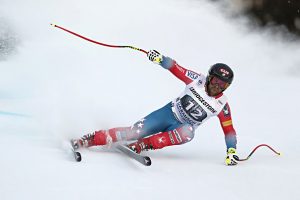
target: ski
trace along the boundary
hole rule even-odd
[[[124,154],[144,165],[146,166],[150,166],[151,165],[151,161],[150,157],[146,156],[141,156],[143,155],[138,154],[127,147],[128,146],[121,145],[120,144],[115,147],[122,152]]]
[[[74,157],[77,162],[80,162],[82,160],[80,152],[79,152],[75,150],[77,148],[75,148],[73,143],[71,139],[70,143],[71,145],[71,149],[73,153]]]

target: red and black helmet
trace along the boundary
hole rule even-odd
[[[208,76],[211,76],[216,77],[225,82],[229,84],[231,84],[233,80],[234,76],[234,74],[231,68],[227,65],[223,63],[217,63],[213,65],[212,65],[209,70],[208,72]]]
[[[234,74],[232,70],[228,65],[221,63],[217,63],[213,65],[209,68],[208,75],[207,74],[205,86],[208,92],[209,95],[210,91],[208,91],[208,86],[210,83],[215,84],[217,83],[222,90],[223,91],[224,91],[229,87],[233,80],[234,76]],[[219,80],[221,81],[218,81]],[[214,82],[216,83],[213,83]],[[222,82],[224,83],[221,83]]]

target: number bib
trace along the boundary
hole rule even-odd
[[[187,115],[188,116],[195,121],[200,122],[201,122],[207,117],[207,113],[192,97],[188,95],[184,95],[179,101],[180,101],[179,103],[181,104],[184,111]]]
[[[179,120],[184,123],[187,123],[195,127],[200,125],[209,118],[213,116],[217,116],[225,105],[227,101],[225,94],[218,98],[208,96],[205,91],[204,82],[196,80],[190,84],[186,86],[185,91],[177,98],[173,102],[173,108],[172,106],[173,111]]]

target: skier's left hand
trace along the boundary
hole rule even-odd
[[[237,165],[239,160],[239,158],[236,153],[236,149],[234,148],[229,148],[227,151],[227,155],[225,160],[225,164],[228,166],[230,166]]]

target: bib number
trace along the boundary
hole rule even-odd
[[[194,120],[198,122],[202,122],[207,116],[207,112],[190,96],[188,95],[184,95],[180,100],[182,106],[186,114]]]

